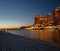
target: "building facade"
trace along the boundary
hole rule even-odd
[[[52,19],[51,15],[36,15],[34,19],[34,24],[37,25],[46,24],[50,23]]]
[[[60,23],[60,7],[56,7],[58,8],[53,9],[52,13],[54,18],[54,24],[56,25]]]

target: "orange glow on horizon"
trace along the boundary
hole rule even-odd
[[[11,26],[0,26],[0,28],[20,28],[22,26],[18,25],[13,26],[15,25]]]

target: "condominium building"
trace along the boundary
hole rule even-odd
[[[60,7],[56,7],[58,8],[53,9],[52,13],[54,14],[52,14],[54,18],[54,23],[55,25],[59,24],[60,20]]]
[[[34,19],[34,24],[37,25],[46,24],[50,22],[51,22],[52,18],[51,15],[36,15]]]

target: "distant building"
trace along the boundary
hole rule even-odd
[[[36,15],[34,19],[34,25],[36,25],[47,24],[54,23],[52,24],[56,25],[60,24],[60,7],[56,7],[58,8],[53,9],[52,14],[44,15]]]
[[[55,8],[53,11],[52,11],[54,19],[54,23],[55,25],[59,24],[60,20],[60,7]]]
[[[34,24],[37,25],[46,24],[50,22],[51,22],[52,18],[51,15],[36,15],[34,19]]]

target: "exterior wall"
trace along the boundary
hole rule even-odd
[[[40,24],[47,23],[52,20],[52,19],[51,15],[36,15],[34,21],[35,26],[36,24]]]
[[[53,10],[53,11],[54,23],[55,25],[59,24],[60,20],[60,7],[56,8]]]

